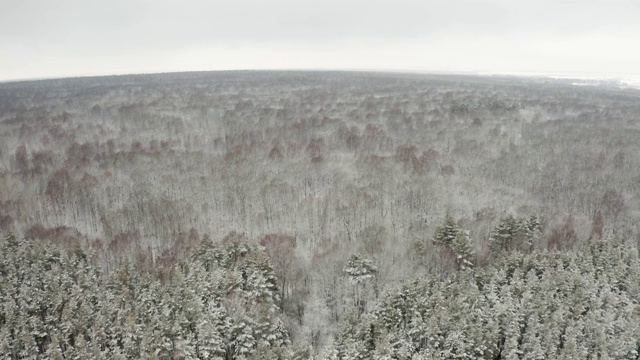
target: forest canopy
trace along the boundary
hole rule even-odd
[[[231,71],[100,77],[0,83],[0,233],[5,234],[0,253],[0,353],[8,358],[156,358],[245,359],[480,358],[485,359],[638,358],[637,276],[640,206],[640,91],[608,85],[578,86],[570,79],[353,72]]]

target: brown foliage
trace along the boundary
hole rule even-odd
[[[49,169],[54,163],[54,155],[52,151],[48,150],[38,151],[32,153],[32,160],[33,170],[35,174],[42,174],[49,170]]]
[[[377,126],[370,123],[368,124],[367,124],[364,130],[364,135],[367,139],[368,140],[373,140],[381,134],[380,130]]]
[[[441,174],[446,176],[450,176],[455,174],[455,169],[453,165],[445,165],[441,167]]]
[[[624,196],[620,192],[613,190],[607,190],[603,196],[602,201],[602,206],[606,209],[607,213],[615,219],[625,209],[625,205]]]
[[[55,201],[60,201],[63,197],[66,190],[71,184],[71,177],[66,169],[60,169],[53,174],[49,179],[46,186],[45,195]]]
[[[66,247],[77,245],[80,241],[87,240],[77,229],[62,225],[50,228],[45,227],[41,224],[36,224],[27,229],[24,235],[26,239],[34,239],[47,241]]]
[[[234,242],[242,243],[243,242],[247,242],[247,238],[245,234],[243,233],[239,233],[235,231],[232,231],[229,233],[224,237],[223,238],[221,243],[226,244]]]
[[[421,156],[419,156],[415,145],[406,144],[397,146],[395,156],[396,160],[403,164],[404,169],[407,170],[411,169],[418,174],[423,174],[430,166],[433,161],[439,157],[439,153],[431,148],[423,152]]]
[[[142,152],[143,148],[143,147],[140,141],[135,141],[131,143],[130,147],[130,151],[135,153],[139,153]]]
[[[259,241],[261,245],[265,247],[268,253],[275,252],[290,252],[296,245],[296,241],[295,237],[289,235],[276,233],[278,234],[267,234]]]
[[[322,158],[324,151],[325,146],[325,142],[323,138],[313,138],[309,143],[307,147],[307,151],[310,157],[313,158]]]
[[[28,161],[28,154],[25,145],[21,145],[16,148],[15,153],[15,160],[17,168],[19,171],[23,171],[27,170],[29,166]]]
[[[81,180],[80,181],[80,187],[85,190],[88,190],[94,187],[99,183],[98,179],[94,176],[85,172]]]
[[[200,239],[198,232],[193,227],[187,233],[183,232],[175,234],[174,239],[171,246],[171,253],[176,255],[180,258],[186,258],[188,254],[195,250],[199,243]]]
[[[591,232],[589,237],[589,241],[598,239],[602,239],[603,235],[604,221],[604,219],[600,210],[597,210],[593,217],[592,224]]]
[[[429,149],[423,152],[422,156],[423,160],[427,162],[431,162],[437,160],[440,155],[438,151],[434,150],[433,148],[429,148]]]
[[[268,156],[270,160],[279,160],[284,158],[282,157],[284,157],[280,148],[278,145],[274,145],[270,152]]]
[[[85,166],[89,165],[90,161],[96,156],[97,152],[97,145],[94,143],[86,143],[80,144],[73,142],[68,148],[66,154],[66,163],[76,166]]]
[[[574,225],[574,220],[572,216],[568,216],[564,222],[559,224],[554,227],[548,239],[548,248],[551,249],[565,250],[573,248],[577,241],[578,240]]]
[[[395,156],[397,160],[403,164],[406,168],[411,167],[414,162],[417,162],[417,156],[416,154],[417,150],[415,145],[404,144],[397,147]]]
[[[127,251],[131,249],[132,245],[137,244],[140,238],[139,234],[134,232],[122,232],[113,237],[113,238],[109,244],[109,249],[116,254],[123,254]]]
[[[230,162],[237,162],[245,160],[247,156],[251,153],[251,148],[246,145],[241,144],[239,145],[235,145],[228,149],[224,156],[224,160]]]
[[[361,138],[356,127],[351,127],[348,131],[345,141],[347,148],[353,151],[357,150],[359,147],[361,142]]]

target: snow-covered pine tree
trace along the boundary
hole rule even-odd
[[[458,270],[465,270],[473,267],[474,253],[468,231],[461,229],[450,214],[447,214],[444,222],[442,226],[437,227],[432,242],[435,244],[445,249],[447,254],[453,256]]]
[[[529,252],[533,250],[536,245],[539,241],[541,236],[541,231],[542,231],[539,217],[535,214],[531,214],[526,223],[527,245],[527,249]]]
[[[465,270],[473,268],[474,252],[471,243],[468,231],[459,230],[454,240],[451,244],[451,249],[455,256],[457,265],[459,270]]]
[[[502,251],[507,251],[513,249],[513,243],[518,230],[518,225],[517,221],[513,215],[510,214],[501,219],[500,223],[493,230],[489,239],[489,247],[492,253],[496,254]]]
[[[440,245],[450,247],[454,241],[459,231],[459,229],[453,217],[450,213],[447,213],[443,225],[436,228],[435,234],[432,240],[433,244]]]
[[[360,254],[354,254],[349,258],[344,267],[343,271],[347,274],[350,281],[355,284],[358,284],[372,280],[376,276],[377,272],[377,268],[373,264],[371,260],[361,258]]]
[[[377,275],[378,269],[374,266],[372,261],[368,259],[364,259],[358,254],[353,254],[347,261],[343,269],[351,283],[354,284],[354,303],[358,316],[362,314],[366,310],[367,299],[365,294],[367,290],[367,284],[373,281]]]
[[[539,322],[538,318],[534,316],[530,316],[525,323],[525,328],[526,330],[523,336],[522,343],[523,360],[545,360],[545,354],[541,344],[542,329]]]

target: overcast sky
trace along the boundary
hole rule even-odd
[[[640,1],[591,0],[573,1],[529,0],[466,1],[440,0],[399,0],[389,1],[367,0],[241,0],[227,1],[205,0],[178,1],[124,0],[93,1],[89,0],[0,0],[0,80],[91,75],[203,70],[246,69],[364,69],[465,72],[542,73],[570,72],[596,76],[608,75],[624,77],[640,75]]]

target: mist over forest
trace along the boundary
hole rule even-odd
[[[640,353],[640,91],[606,82],[577,86],[575,80],[504,76],[308,71],[221,71],[92,77],[0,83],[0,299],[0,357],[10,359],[546,359],[639,359]]]

